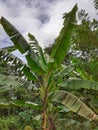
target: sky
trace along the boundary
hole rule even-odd
[[[78,7],[80,11],[80,9],[85,9],[89,14],[91,18],[97,18],[96,12],[93,5],[93,0],[0,0],[0,17],[2,16],[8,19],[22,34],[27,40],[28,38],[27,36],[29,32],[35,36],[39,43],[42,47],[45,47],[54,42],[54,39],[58,36],[60,31],[62,27],[63,22],[62,18],[64,13],[70,11],[75,4],[78,3]],[[5,47],[3,46],[8,46],[12,45],[12,43],[4,31],[1,25],[0,26],[0,48]]]

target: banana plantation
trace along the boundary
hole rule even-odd
[[[71,11],[63,15],[63,26],[58,36],[55,40],[53,44],[43,49],[38,42],[34,35],[28,32],[28,41],[24,38],[20,32],[12,25],[9,20],[4,17],[1,17],[0,22],[2,28],[6,33],[9,37],[9,39],[13,42],[13,46],[8,47],[0,48],[0,130],[98,130],[98,22],[96,19],[90,20],[89,15],[83,10],[79,10],[76,4]],[[18,50],[25,58],[25,61],[14,55],[14,50]],[[98,5],[95,9],[97,10]]]

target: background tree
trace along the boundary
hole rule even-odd
[[[71,54],[71,52],[74,57],[72,58],[73,62],[76,62],[77,66],[86,73],[91,76],[93,80],[98,81],[98,76],[97,72],[98,64],[97,59],[98,61],[98,36],[97,38],[98,34],[98,21],[95,19],[94,18],[91,22],[90,19],[90,18],[86,12],[85,14],[85,10],[80,10],[78,16],[79,14],[79,19],[81,23],[79,25],[76,29],[74,35],[73,34],[72,45],[70,50],[70,54]]]

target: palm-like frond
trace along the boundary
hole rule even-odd
[[[15,100],[17,101],[9,101],[11,102],[7,101],[0,101],[0,108],[4,108],[15,107],[27,107],[35,109],[41,109],[41,107],[37,104],[32,102],[20,100]]]
[[[0,49],[0,63],[1,67],[6,68],[10,74],[14,74],[22,77],[23,75],[22,68],[24,67],[25,63],[17,57],[10,53],[5,49]]]
[[[18,88],[18,87],[22,87],[36,89],[36,87],[33,83],[28,81],[29,80],[19,78],[19,77],[12,75],[13,76],[10,75],[0,74],[0,93],[10,90],[14,89],[12,90],[14,90]]]
[[[22,80],[21,83],[18,78],[14,76],[4,75],[5,74],[0,74],[0,93],[1,93],[8,90],[15,89],[18,87],[22,86],[23,84]]]
[[[10,38],[15,45],[20,51],[21,53],[25,53],[28,49],[29,48],[29,44],[27,42],[17,29],[6,19],[3,17],[2,17],[0,21],[0,22],[2,25],[7,34],[11,37]]]
[[[31,83],[33,82],[28,81],[28,80],[30,77],[31,76],[32,79],[30,80],[33,80],[34,81],[36,76],[32,73],[33,74],[29,76],[27,74],[28,70],[24,70],[24,68],[29,69],[29,67],[27,67],[25,63],[20,60],[20,59],[8,52],[7,51],[7,50],[0,49],[0,92],[6,91],[12,89],[17,89],[17,87],[21,87],[22,86],[27,88],[30,87],[34,88],[35,85]]]
[[[93,2],[96,9],[97,11],[98,9],[98,0],[94,0],[94,2]]]
[[[46,62],[43,51],[39,44],[38,43],[38,42],[35,38],[34,36],[29,33],[28,35],[30,39],[30,48],[26,56],[26,60],[27,59],[29,65],[34,72],[39,73],[45,72],[47,70],[46,63]]]
[[[75,25],[74,25],[76,21],[76,17],[77,5],[75,5],[73,9],[67,14],[64,15],[65,20],[64,21],[64,26],[61,31],[59,36],[56,40],[53,47],[51,53],[51,57],[54,59],[55,63],[54,61],[53,66],[59,66],[60,64],[63,60],[66,54],[66,53],[68,50],[70,43],[71,38],[73,31],[73,29]]]
[[[14,46],[10,46],[8,47],[4,47],[1,49],[6,50],[9,52],[12,52],[16,50],[17,48]]]
[[[48,69],[46,67],[46,61],[44,56],[43,51],[39,44],[38,43],[38,42],[35,38],[34,36],[29,33],[28,35],[31,41],[32,42],[30,42],[32,46],[35,50],[38,55],[38,56],[40,60],[41,68],[42,66],[43,70],[44,70]]]
[[[64,105],[65,106],[69,109],[78,114],[86,118],[86,119],[93,120],[98,119],[98,116],[86,105],[78,98],[72,94],[68,92],[61,90],[57,90],[56,92],[55,90],[53,97],[53,101],[57,102]]]
[[[2,17],[0,21],[5,31],[9,36],[10,38],[13,42],[16,47],[21,53],[25,53],[26,54],[26,58],[28,62],[28,64],[34,72],[38,72],[38,71],[42,72],[47,70],[46,63],[42,49],[39,45],[37,41],[34,36],[29,33],[28,35],[30,39],[31,43],[30,41],[30,44],[29,44],[17,29],[7,20],[3,17]]]
[[[87,80],[83,79],[69,79],[71,80],[67,80],[65,83],[61,83],[60,86],[62,86],[71,90],[71,89],[76,90],[74,89],[79,89],[83,88],[87,89],[98,90],[98,82],[94,81]]]
[[[72,66],[68,66],[62,65],[61,69],[59,66],[59,68],[56,72],[56,74],[54,73],[55,78],[56,77],[58,77],[62,76],[62,78],[67,75],[71,73],[74,69],[74,67]]]
[[[16,75],[20,77],[28,78],[29,79],[33,81],[37,80],[37,76],[32,72],[31,72],[29,67],[21,60],[17,57],[10,53],[6,50],[0,49],[0,59],[1,63],[0,64],[1,64],[3,68],[5,68],[9,71],[11,71],[9,73],[13,75],[15,74]]]

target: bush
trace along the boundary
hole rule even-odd
[[[11,116],[7,117],[4,117],[0,118],[0,130],[19,130],[18,127],[19,127],[18,124],[19,119],[18,116]],[[21,129],[20,128],[20,130],[21,130]]]

